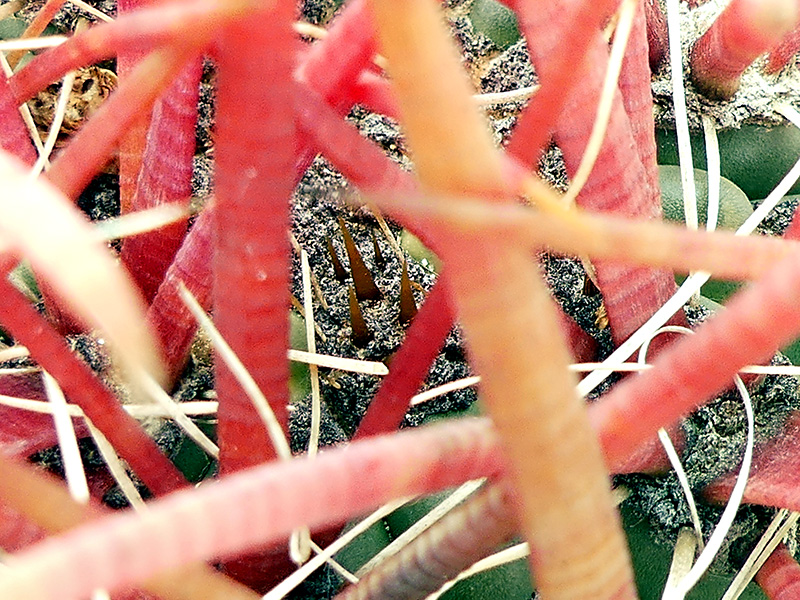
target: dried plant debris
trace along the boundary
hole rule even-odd
[[[117,75],[112,71],[92,65],[78,69],[69,97],[61,129],[61,134],[67,135],[75,131],[93,114],[97,111],[103,102],[117,86]],[[58,82],[50,85],[28,102],[33,119],[42,134],[46,135],[52,123],[62,83]]]
[[[76,6],[70,2],[65,2],[53,18],[51,22],[52,28],[60,32],[69,32],[73,31],[77,21],[82,18],[95,19],[88,12]],[[31,20],[47,2],[47,0],[28,0],[17,14],[21,18],[27,21]],[[116,16],[117,8],[117,0],[85,0],[87,4],[104,13],[112,18]]]

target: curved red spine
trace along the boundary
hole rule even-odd
[[[661,67],[668,52],[668,32],[665,18],[657,0],[644,0],[644,5],[646,20],[646,27],[648,46],[648,53],[650,69],[654,73]]]
[[[648,40],[646,14],[641,2],[635,14],[618,81],[622,102],[630,123],[631,130],[638,154],[645,171],[648,192],[651,196],[651,201],[660,205],[660,192],[659,175],[656,157],[655,124],[653,113],[653,101],[651,87],[651,71],[647,57]],[[643,4],[648,5],[650,0],[645,0]]]
[[[391,86],[388,80],[370,71],[363,71],[358,80],[350,91],[351,95],[351,100],[353,104],[359,103],[367,107],[371,110],[384,114],[393,118],[397,119],[399,115],[399,108],[391,89]]]
[[[798,477],[800,473],[800,414],[795,411],[789,415],[780,434],[771,439],[755,454],[743,501],[747,503],[800,510],[800,481]],[[735,483],[736,473],[729,473],[713,482],[704,489],[703,493],[706,498],[716,502],[726,502]]]
[[[296,78],[312,86],[322,94],[326,101],[333,103],[337,100],[346,99],[349,87],[355,84],[363,70],[369,66],[377,50],[371,14],[367,9],[365,0],[353,0],[333,22],[329,29],[326,38],[313,45],[296,72]]]
[[[198,58],[191,61],[180,73],[176,79],[155,103],[139,175],[130,210],[135,211],[170,203],[181,203],[187,206],[191,192],[191,186],[200,77],[202,73],[202,60]],[[129,238],[123,242],[122,259],[148,302],[152,300],[186,233],[186,221],[181,221],[153,232]]]
[[[637,119],[637,136],[633,132],[619,93],[614,102],[604,142],[592,171],[577,200],[584,208],[641,219],[661,218],[660,198],[651,180],[654,176],[653,164],[647,172],[636,148],[648,155],[648,162],[653,160],[651,142],[646,138],[644,108],[649,102],[643,98],[642,76],[647,70],[642,58],[633,76],[638,80],[627,85],[630,105]],[[615,343],[621,343],[650,317],[675,292],[674,276],[667,271],[640,267],[632,267],[615,262],[597,261],[595,265],[599,287],[602,292]],[[586,65],[580,88],[568,93],[564,112],[556,120],[556,141],[563,152],[568,172],[573,175],[577,170],[593,125],[608,60],[607,46],[598,29],[593,34],[585,59]],[[523,18],[525,34],[538,42],[530,47],[532,58],[538,70],[546,73],[554,54],[553,22],[562,7],[557,3]],[[643,44],[640,22],[637,37],[632,43]],[[674,322],[682,323],[682,316],[678,315]],[[547,83],[543,77],[543,90]]]
[[[455,315],[442,273],[423,303],[408,330],[402,345],[393,359],[389,374],[384,378],[378,391],[372,400],[353,438],[358,439],[382,433],[387,433],[398,429],[408,411],[410,398],[418,392],[454,323]]]
[[[791,60],[800,52],[800,26],[798,26],[783,39],[778,46],[771,51],[768,56],[766,70],[769,73],[776,73],[788,65]]]
[[[209,309],[211,305],[210,291],[212,278],[210,262],[212,253],[210,239],[214,207],[209,207],[196,221],[165,278],[165,282],[159,290],[148,313],[148,320],[161,337],[168,371],[173,382],[178,375],[186,360],[196,324],[177,294],[176,282],[182,279],[204,308]],[[367,28],[369,16],[364,9],[364,3],[360,1],[348,5],[330,28],[328,36],[313,46],[294,75],[302,83],[298,87],[305,90],[305,85],[312,86],[322,94],[335,99],[334,103],[345,113],[352,103],[344,93],[348,85],[346,77],[355,77],[369,61],[374,49],[371,30]],[[317,152],[308,144],[307,137],[294,168],[294,176],[297,181]],[[337,61],[338,69],[330,68],[330,60]]]
[[[176,49],[172,52],[156,51],[141,62],[134,73],[110,96],[93,116],[71,139],[55,160],[48,174],[51,181],[67,196],[74,199],[85,187],[110,158],[114,149],[127,128],[152,106],[162,88],[171,80],[184,64],[198,50],[191,47],[184,49]]]
[[[4,299],[0,307],[0,315],[4,325],[17,341],[25,345],[40,365],[57,380],[67,396],[82,408],[86,414],[154,494],[165,494],[187,485],[185,479],[134,419],[125,411],[109,389],[104,386],[90,369],[71,352],[62,338],[30,304],[27,299],[5,277],[13,263],[6,261],[2,268],[3,275],[0,279],[0,291]]]
[[[698,39],[691,51],[690,62],[691,78],[697,88],[705,95],[716,100],[725,100],[731,98],[739,88],[740,76],[754,60],[777,45],[784,36],[797,26],[800,18],[800,8],[795,0],[772,0],[767,2],[752,0],[733,0],[720,15],[705,34]]]
[[[295,2],[278,0],[271,10],[262,11],[227,27],[219,40],[217,56],[219,70],[217,107],[216,178],[216,228],[213,266],[215,321],[220,331],[265,394],[280,424],[287,431],[288,365],[285,352],[288,345],[288,331],[290,247],[287,236],[297,138],[292,107],[291,78],[296,40],[291,27],[294,15]],[[219,405],[220,466],[225,473],[272,459],[276,454],[257,411],[225,366],[218,364],[216,381]]]
[[[151,114],[142,114],[128,129],[119,144],[119,181],[121,214],[125,214],[132,210],[137,186],[137,177],[141,170],[148,131],[151,120]],[[145,52],[141,50],[122,46],[118,52],[117,61],[117,73],[121,82],[127,78],[140,60],[144,57]],[[120,16],[150,4],[154,5],[158,4],[159,0],[118,0],[118,12]]]
[[[553,10],[554,6],[517,0],[503,0],[516,13],[520,28],[530,41],[536,40],[536,47],[548,47],[549,61],[537,66],[540,81],[542,86],[523,112],[518,121],[507,147],[509,153],[527,165],[536,165],[551,134],[553,121],[562,113],[569,92],[582,79],[576,70],[580,70],[592,38],[619,5],[618,0],[602,0],[598,2],[583,2]],[[548,16],[544,19],[551,25],[544,31],[539,31],[532,37],[529,24],[540,18],[545,11]],[[570,39],[570,44],[564,44],[563,39]]]
[[[14,155],[27,164],[33,165],[37,157],[28,132],[19,112],[19,101],[15,98],[8,80],[4,75],[0,75],[0,147]]]
[[[791,600],[800,597],[800,566],[785,545],[781,543],[775,549],[756,575],[755,580],[770,600]]]
[[[774,266],[763,278],[732,298],[726,308],[696,330],[696,334],[676,340],[654,360],[652,369],[636,377],[627,378],[589,408],[595,427],[600,433],[609,466],[614,469],[661,427],[668,426],[728,386],[740,368],[769,358],[776,349],[790,342],[800,333],[800,312],[796,308],[800,292],[800,264],[797,254],[793,253]]]
[[[177,286],[182,282],[204,309],[209,310],[211,306],[212,280],[211,266],[213,225],[213,210],[210,206],[199,215],[169,268],[147,313],[147,322],[158,338],[163,352],[169,385],[175,384],[188,358],[188,352],[197,329],[196,321],[180,298]]]

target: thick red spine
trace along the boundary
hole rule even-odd
[[[183,284],[206,311],[211,309],[212,282],[211,261],[214,210],[209,207],[200,214],[169,268],[147,313],[147,322],[158,338],[163,352],[169,385],[174,385],[187,361],[189,350],[197,328],[197,323],[181,299],[178,285]]]
[[[716,100],[726,100],[732,97],[738,90],[742,73],[757,58],[777,45],[785,35],[797,26],[800,18],[800,8],[795,0],[733,0],[720,15],[705,34],[698,39],[690,54],[690,70],[693,83],[704,95]]]
[[[334,449],[311,461],[301,459],[255,467],[150,504],[145,518],[129,511],[106,516],[15,555],[15,567],[22,576],[0,580],[0,594],[4,597],[33,597],[66,599],[87,597],[96,587],[117,588],[140,581],[160,571],[197,561],[229,556],[261,544],[281,539],[296,527],[307,525],[314,527],[350,518],[400,495],[430,493],[474,478],[499,476],[505,469],[504,460],[486,420],[462,420],[458,423],[429,427],[382,438],[373,438],[343,449]]]
[[[644,220],[660,218],[661,212],[659,197],[653,181],[655,177],[652,132],[644,131],[651,122],[644,114],[651,102],[645,96],[642,79],[647,71],[643,55],[633,74],[626,75],[627,101],[637,120],[634,131],[624,109],[621,94],[617,93],[612,109],[604,142],[592,171],[578,198],[578,204],[585,208]],[[599,261],[595,263],[599,286],[603,295],[614,341],[619,344],[644,323],[675,291],[673,275],[667,271]],[[593,33],[585,61],[585,69],[580,89],[567,94],[566,109],[556,121],[556,141],[563,152],[568,172],[573,175],[578,169],[594,123],[608,58],[607,47],[598,30]],[[552,35],[549,10],[525,18],[527,36],[535,39]],[[535,44],[530,51],[537,69],[546,72],[554,56],[551,46]],[[644,41],[641,20],[635,30],[634,48],[642,52]],[[650,167],[647,171],[637,149],[645,154]],[[557,13],[560,7],[556,4],[550,10]]]
[[[0,75],[0,147],[18,158],[28,165],[32,165],[36,160],[36,154],[26,127],[22,119],[18,108],[20,103],[14,96],[8,80],[4,75]]]
[[[645,170],[648,192],[651,196],[651,201],[660,205],[660,192],[659,175],[656,156],[655,125],[653,113],[653,100],[651,88],[651,76],[650,63],[647,58],[648,38],[646,19],[646,12],[641,4],[635,14],[618,81],[623,106],[629,120],[632,134],[640,160]],[[644,5],[649,4],[649,0],[645,0]]]
[[[5,277],[11,265],[6,261],[0,281],[0,291],[4,299],[0,307],[0,315],[4,326],[18,342],[26,346],[35,360],[56,379],[70,400],[81,407],[86,414],[154,494],[164,494],[185,486],[186,481],[174,466],[161,452],[155,443],[123,408],[117,399],[97,378],[91,370],[70,351],[63,339],[31,305],[28,301]]]
[[[518,120],[515,130],[507,146],[509,153],[527,165],[536,165],[552,133],[552,125],[564,109],[569,92],[582,80],[580,73],[591,41],[619,4],[618,0],[601,0],[597,2],[580,2],[567,6],[550,3],[537,3],[518,0],[506,0],[506,4],[516,12],[520,28],[529,42],[529,49],[532,53],[539,49],[551,59],[536,66],[542,87],[528,105]],[[531,30],[540,19],[548,23],[548,27],[541,30]],[[570,39],[569,45],[562,42],[566,39]]]
[[[130,209],[136,211],[170,203],[180,203],[188,206],[191,189],[199,83],[202,72],[202,60],[198,58],[191,61],[181,72],[177,78],[155,103],[150,127],[135,192]],[[124,240],[121,258],[148,302],[152,300],[186,233],[186,221],[182,221],[152,232]]]
[[[636,377],[627,378],[589,408],[595,427],[600,433],[609,466],[615,468],[661,427],[668,426],[727,387],[740,368],[766,360],[779,348],[793,340],[800,332],[800,314],[797,310],[797,300],[800,296],[800,262],[796,253],[792,253],[774,266],[763,278],[735,296],[724,310],[697,329],[695,334],[675,341],[654,360],[652,369]]]
[[[215,321],[219,329],[265,395],[280,424],[287,431],[288,415],[288,331],[290,248],[288,240],[290,198],[293,190],[293,168],[298,143],[294,123],[291,76],[296,42],[291,26],[294,16],[295,2],[280,0],[271,8],[227,27],[218,43],[217,158],[215,255],[213,260]],[[218,363],[216,384],[219,401],[220,464],[223,472],[233,471],[272,459],[276,455],[257,410],[225,366]]]
[[[797,561],[789,551],[785,544],[781,543],[776,548],[755,576],[756,581],[770,600],[792,600],[800,597],[800,566]]]
[[[648,54],[651,71],[655,73],[662,65],[668,52],[668,33],[666,20],[660,7],[658,0],[644,0],[644,5],[646,20],[646,28],[648,44]]]
[[[119,149],[119,180],[121,213],[125,214],[133,210],[133,203],[137,185],[137,176],[141,169],[148,130],[150,123],[151,115],[146,113],[140,115],[138,119],[130,126],[120,142]],[[117,74],[122,82],[133,72],[136,65],[145,55],[144,51],[122,47],[119,51],[117,58]],[[157,4],[159,0],[118,0],[118,14],[123,15],[150,4]]]
[[[800,52],[800,25],[784,38],[778,46],[772,50],[768,56],[766,69],[768,73],[776,73],[788,65],[791,60]]]

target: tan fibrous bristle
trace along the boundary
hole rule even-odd
[[[344,282],[347,278],[347,271],[342,265],[338,257],[337,253],[330,237],[326,235],[326,243],[336,279],[341,282]]]
[[[352,328],[352,341],[355,346],[362,348],[366,346],[373,337],[365,321],[359,305],[356,292],[352,286],[348,286],[350,316]]]
[[[385,261],[379,246],[374,230],[371,232],[372,236],[373,247],[374,251],[375,263],[378,269],[382,269],[385,265]]]
[[[402,325],[406,325],[412,321],[418,310],[416,304],[413,293],[411,282],[408,273],[407,264],[404,260],[403,265],[400,286],[400,297],[399,301],[400,307],[399,320]]]
[[[346,249],[350,263],[350,268],[354,283],[356,296],[358,300],[376,300],[381,299],[382,295],[356,246],[352,237],[343,220],[339,217],[339,224],[344,240]]]

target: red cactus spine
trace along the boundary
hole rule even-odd
[[[186,482],[180,473],[161,452],[153,441],[131,416],[127,414],[113,395],[81,361],[70,351],[61,337],[31,305],[28,301],[5,277],[14,263],[6,260],[0,269],[3,275],[0,279],[0,290],[3,296],[2,311],[3,324],[21,344],[26,345],[37,362],[57,380],[71,400],[80,406],[95,425],[102,432],[150,489],[155,494],[167,493],[184,486]]]
[[[637,124],[635,136],[619,95],[613,105],[604,143],[591,174],[578,198],[578,203],[586,208],[644,219],[659,218],[661,210],[655,182],[650,184],[655,172],[653,161],[651,133],[645,130],[650,122],[644,114],[649,101],[643,97],[642,77],[647,81],[645,65],[641,61],[633,77],[636,81],[626,82],[629,106],[633,109]],[[596,262],[597,278],[603,295],[615,342],[621,343],[667,300],[675,288],[673,275],[666,271],[639,267],[633,268],[610,262]],[[593,33],[586,57],[586,70],[579,93],[566,94],[568,110],[557,119],[556,140],[563,152],[568,172],[575,173],[580,163],[594,121],[608,53],[599,31]],[[524,21],[528,38],[539,39],[540,35],[551,35],[552,24],[544,13],[528,15]],[[543,69],[552,59],[552,48],[536,44],[530,48],[535,65]],[[645,170],[642,160],[636,151],[637,147],[646,154],[651,168]],[[643,44],[640,24],[637,38],[631,42]]]
[[[778,46],[772,50],[768,56],[766,70],[770,73],[776,73],[788,65],[792,58],[796,56],[800,50],[800,26],[798,26],[784,38]]]
[[[213,263],[215,318],[220,331],[248,369],[267,398],[280,423],[287,429],[288,367],[285,351],[288,345],[289,271],[290,248],[287,235],[293,178],[286,176],[293,171],[297,141],[294,125],[291,77],[295,39],[291,27],[296,3],[280,0],[271,9],[251,16],[226,28],[218,46],[219,90],[217,105],[217,200],[215,254]],[[222,471],[232,471],[273,458],[276,454],[255,408],[224,365],[218,368],[220,462]]]
[[[27,130],[23,122],[18,109],[19,102],[15,98],[7,79],[3,74],[0,78],[0,147],[14,155],[27,164],[32,165],[37,158]]]
[[[169,385],[173,385],[185,365],[191,343],[197,328],[196,322],[180,297],[178,290],[179,283],[183,283],[190,292],[206,310],[210,309],[212,288],[211,260],[212,252],[212,230],[214,214],[213,208],[209,207],[199,215],[169,268],[147,313],[147,322],[159,338],[165,361]]]
[[[790,600],[797,597],[800,593],[800,567],[785,545],[781,543],[773,552],[756,575],[755,579],[770,600]]]
[[[154,105],[151,125],[142,159],[142,166],[130,210],[141,210],[162,204],[180,202],[187,204],[191,192],[192,162],[195,146],[195,129],[202,62],[199,58],[190,62]],[[148,302],[152,300],[186,232],[186,222],[182,221],[148,234],[133,237],[123,242],[122,259]]]
[[[691,52],[690,63],[692,81],[703,94],[715,100],[725,100],[730,98],[738,91],[741,74],[757,57],[771,49],[798,24],[800,9],[796,0],[733,0],[720,15],[711,27],[695,44]]]

